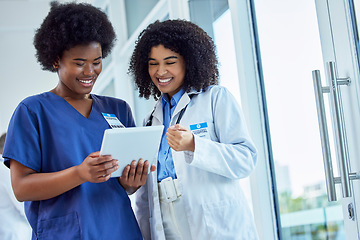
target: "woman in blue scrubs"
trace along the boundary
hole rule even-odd
[[[6,164],[10,168],[14,193],[19,201],[24,201],[27,218],[33,230],[33,239],[142,239],[128,196],[145,183],[147,178],[148,161],[140,160],[137,166],[135,161],[125,169],[121,178],[110,178],[111,173],[118,169],[118,161],[109,156],[99,156],[99,151],[104,130],[111,127],[103,115],[111,114],[117,118],[115,126],[135,127],[131,111],[127,103],[119,99],[95,95],[90,93],[102,69],[102,61],[110,52],[115,40],[115,34],[112,26],[104,13],[91,5],[74,3],[62,4],[53,2],[49,13],[35,35],[34,42],[37,58],[43,69],[57,73],[59,78],[57,86],[48,92],[26,98],[16,108],[9,125],[3,156]]]

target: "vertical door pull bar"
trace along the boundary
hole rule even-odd
[[[330,88],[330,92],[333,102],[333,108],[334,128],[336,139],[336,143],[338,147],[338,160],[340,175],[342,189],[342,193],[344,198],[351,197],[351,192],[349,174],[348,159],[348,155],[347,151],[345,131],[343,117],[342,108],[341,103],[340,92],[338,88],[339,85],[350,85],[350,78],[337,78],[335,63],[333,62],[328,62],[327,65],[329,73],[330,81],[331,85]]]
[[[330,148],[329,141],[328,130],[324,104],[323,93],[329,93],[329,87],[322,87],[321,83],[320,72],[319,70],[313,70],[312,73],[315,93],[316,103],[317,108],[318,118],[320,133],[322,147],[323,159],[324,168],[325,172],[326,184],[328,196],[328,201],[336,201],[336,195],[334,179],[332,165]]]

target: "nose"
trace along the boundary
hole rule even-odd
[[[93,68],[92,64],[87,64],[84,68],[84,75],[89,76],[93,75],[94,71],[94,66]]]
[[[157,72],[159,76],[164,76],[167,72],[167,70],[165,66],[161,65],[160,64]]]

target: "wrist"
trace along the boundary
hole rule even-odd
[[[136,192],[138,188],[127,188],[129,189],[125,189],[126,193],[129,195],[131,195]]]
[[[82,175],[82,172],[81,165],[76,165],[78,166],[74,166],[73,169],[75,173],[75,178],[79,183],[79,185],[83,183],[87,182],[87,178],[86,180],[85,176]]]
[[[188,150],[192,152],[196,151],[195,150],[195,138],[193,134],[191,134],[191,139],[190,143],[189,148]]]
[[[122,182],[121,178],[123,177],[119,177],[118,180],[118,181],[121,186],[125,191],[128,195],[131,195],[136,192],[139,187],[133,187],[125,183],[122,183]]]

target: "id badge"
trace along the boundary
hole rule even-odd
[[[210,135],[208,130],[208,126],[207,122],[202,122],[204,123],[201,123],[190,125],[190,129],[193,134],[198,136],[201,137],[205,138],[210,139]]]
[[[108,123],[111,128],[125,128],[125,127],[118,119],[115,114],[103,113],[102,114],[103,116]]]

